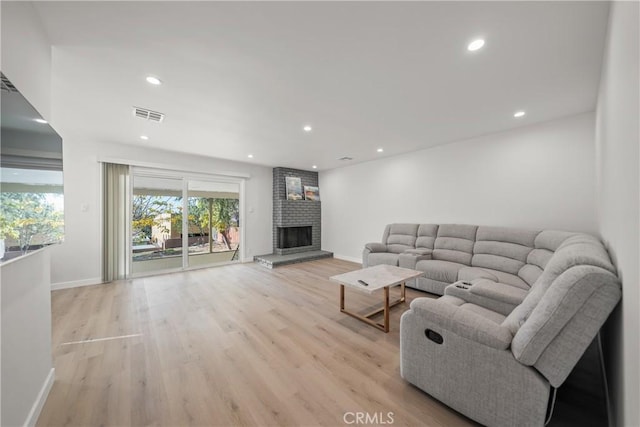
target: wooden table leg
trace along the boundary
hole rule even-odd
[[[389,331],[389,322],[390,324],[389,315],[390,308],[389,305],[389,287],[384,287],[384,332],[388,333]]]
[[[406,297],[406,290],[405,283],[401,282],[401,297],[392,303],[390,301],[390,287],[383,287],[384,295],[383,307],[375,310],[365,315],[361,315],[347,310],[345,308],[345,286],[341,284],[340,287],[340,311],[352,317],[356,318],[381,330],[388,334],[390,327],[390,309],[395,306],[404,302]],[[370,318],[382,312],[383,312],[384,319],[383,323],[378,323],[370,319]]]

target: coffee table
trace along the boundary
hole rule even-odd
[[[421,276],[423,272],[415,270],[387,265],[378,265],[376,266],[362,269],[330,277],[331,281],[336,282],[340,284],[340,311],[348,315],[360,320],[385,332],[389,332],[389,314],[390,308],[404,302],[406,294],[405,281]],[[378,290],[383,288],[383,307],[364,315],[358,314],[345,309],[345,286],[352,288],[365,293],[372,294]],[[401,295],[399,299],[390,303],[389,298],[389,289],[397,285],[401,285]],[[371,317],[384,311],[384,323],[379,323],[371,320]]]

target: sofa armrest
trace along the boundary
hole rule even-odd
[[[417,315],[437,325],[442,328],[455,334],[478,343],[500,350],[504,350],[510,347],[513,336],[509,329],[469,310],[438,300],[423,297],[414,299],[411,303],[410,307]]]
[[[444,294],[458,298],[470,303],[480,306],[507,316],[521,303],[527,294],[526,290],[514,287],[507,284],[499,283],[485,279],[476,279],[469,282],[459,281],[447,286],[444,291]]]
[[[372,242],[374,243],[367,243],[365,246],[366,250],[367,248],[371,253],[380,252],[387,252],[387,246],[384,244],[376,242]]]

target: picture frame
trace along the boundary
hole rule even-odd
[[[286,200],[303,200],[304,198],[303,190],[300,177],[285,177]]]
[[[315,186],[304,186],[304,196],[306,200],[316,201],[320,201],[319,187]]]

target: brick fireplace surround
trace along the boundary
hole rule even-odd
[[[334,256],[331,252],[321,251],[321,202],[308,200],[286,200],[286,192],[285,177],[300,177],[303,186],[318,186],[318,173],[314,172],[280,167],[275,167],[273,171],[273,226],[272,231],[273,253],[268,255],[255,256],[255,260],[270,268],[281,265]],[[278,248],[278,241],[279,227],[307,227],[311,226],[311,245],[288,248]]]

